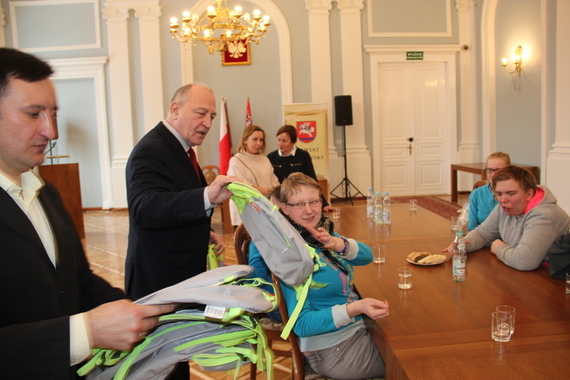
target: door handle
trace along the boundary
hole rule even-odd
[[[411,142],[407,148],[409,151],[409,155],[412,155],[412,148],[413,150]]]

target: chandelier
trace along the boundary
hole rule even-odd
[[[260,10],[253,10],[253,18],[247,13],[243,14],[241,7],[237,6],[232,10],[228,8],[226,0],[216,0],[216,6],[208,6],[206,15],[201,18],[196,14],[191,14],[187,11],[183,12],[182,17],[182,26],[179,25],[177,18],[170,18],[170,30],[173,38],[177,39],[183,43],[187,43],[191,41],[195,44],[200,41],[206,45],[210,54],[215,51],[244,52],[246,47],[249,42],[254,42],[259,45],[259,39],[263,38],[269,26],[269,16],[260,17]]]

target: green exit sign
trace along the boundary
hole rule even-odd
[[[406,52],[406,60],[423,60],[423,56],[424,52]]]

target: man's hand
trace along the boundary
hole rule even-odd
[[[222,237],[218,235],[212,231],[210,231],[210,239],[209,244],[215,244],[214,251],[216,255],[220,255],[225,250],[226,246],[224,245]]]
[[[365,298],[360,300],[350,303],[346,306],[348,315],[352,318],[358,315],[364,314],[368,316],[374,320],[379,319],[385,317],[389,315],[389,305],[387,301],[380,301],[375,299],[369,298]]]
[[[169,304],[163,305],[139,305],[127,300],[120,300],[101,305],[84,314],[84,319],[88,334],[91,348],[105,348],[119,350],[127,350],[133,347],[135,343],[148,334],[148,332],[156,327],[158,323],[158,316],[170,312],[174,310],[174,305]]]
[[[492,244],[490,249],[492,253],[496,255],[497,252],[499,247],[502,245],[505,245],[506,243],[500,239],[496,239]]]
[[[220,175],[215,178],[210,185],[206,187],[206,191],[209,199],[212,204],[217,204],[221,203],[230,198],[232,192],[227,189],[226,186],[231,183],[240,181],[237,177]]]

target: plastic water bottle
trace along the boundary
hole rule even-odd
[[[382,214],[382,196],[380,191],[375,192],[374,203],[374,220],[375,224],[383,224]]]
[[[462,282],[465,280],[466,264],[467,255],[466,254],[466,248],[465,241],[463,237],[463,231],[460,229],[458,229],[453,243],[452,251],[452,276],[454,281],[458,282]]]
[[[390,196],[388,191],[386,191],[382,200],[382,214],[383,224],[391,224],[391,201]]]
[[[367,192],[366,199],[366,206],[367,218],[371,219],[374,218],[374,193],[372,187],[369,187]]]

